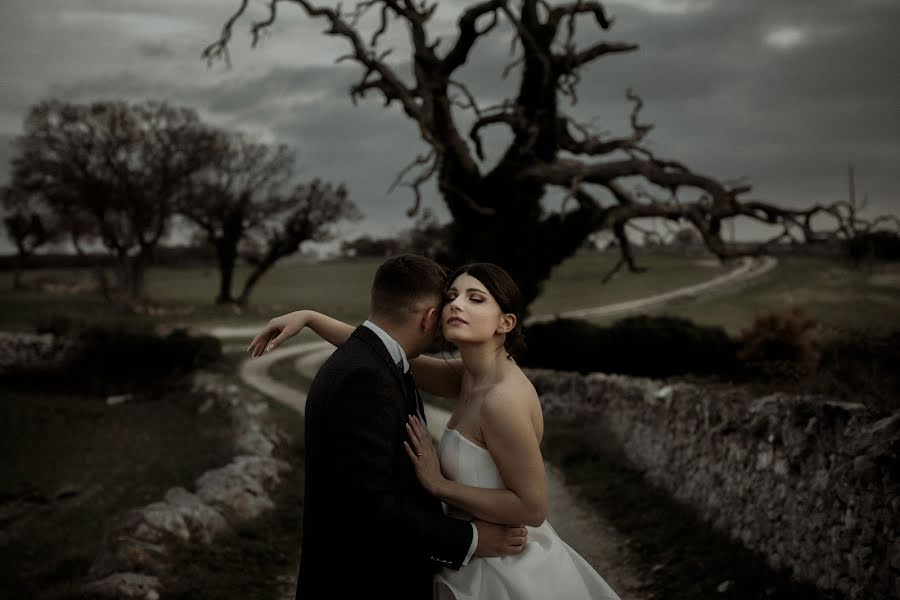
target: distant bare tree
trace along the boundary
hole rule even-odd
[[[440,224],[430,209],[425,208],[420,213],[413,226],[408,232],[409,246],[408,251],[414,253],[442,260],[449,254],[450,226]]]
[[[738,200],[751,189],[743,183],[728,184],[695,172],[679,162],[657,156],[643,144],[653,126],[641,120],[642,99],[630,89],[625,94],[632,104],[629,133],[614,137],[579,122],[566,113],[560,101],[567,98],[574,105],[583,69],[600,58],[638,50],[637,44],[604,40],[579,48],[576,43],[576,25],[585,17],[605,31],[613,24],[601,2],[583,0],[552,4],[544,0],[481,0],[463,9],[455,32],[446,41],[433,35],[432,22],[438,2],[403,0],[368,0],[347,11],[302,0],[268,0],[269,16],[251,26],[254,43],[276,21],[276,8],[287,4],[299,6],[310,18],[321,18],[329,23],[325,33],[345,39],[351,48],[340,60],[356,61],[363,75],[350,92],[354,101],[371,93],[382,96],[386,105],[398,105],[415,126],[428,149],[400,173],[415,194],[410,216],[419,209],[421,185],[434,175],[452,218],[450,263],[473,259],[494,261],[507,268],[520,285],[527,302],[533,301],[552,268],[574,253],[591,233],[607,229],[617,237],[621,258],[612,273],[625,265],[638,272],[627,233],[637,220],[652,217],[687,222],[697,230],[706,246],[721,259],[765,252],[772,244],[786,240],[817,241],[843,235],[857,217],[846,201],[793,210],[754,200]],[[501,74],[518,73],[517,96],[484,107],[458,76],[477,41],[493,32],[508,33],[515,56]],[[751,248],[730,244],[721,237],[723,222],[738,216],[783,228],[781,233]],[[405,78],[378,43],[389,27],[398,24],[408,31],[411,47],[412,78]],[[249,0],[244,0],[224,25],[220,38],[205,50],[206,59],[226,58],[233,27],[248,8]],[[509,129],[512,139],[498,158],[486,159],[481,132],[495,125]],[[559,210],[546,212],[541,203],[547,191],[555,189],[563,196]],[[813,220],[823,214],[836,224],[832,229],[814,229]],[[371,36],[363,36],[362,23],[368,13],[375,22]],[[461,125],[469,121],[467,136]]]
[[[675,233],[672,239],[672,243],[679,246],[690,246],[701,243],[700,237],[694,229],[688,228],[682,228]]]
[[[343,184],[335,186],[316,179],[308,184],[298,184],[283,195],[270,198],[271,210],[261,225],[247,230],[241,254],[253,267],[236,301],[238,305],[247,306],[253,288],[264,274],[279,260],[298,251],[303,243],[310,241],[328,241],[334,239],[333,225],[343,220],[356,220],[362,217],[355,205],[349,200],[347,191]]]
[[[288,208],[283,190],[291,174],[295,155],[285,146],[271,146],[254,142],[242,135],[220,132],[217,137],[216,148],[209,164],[191,177],[178,203],[178,212],[199,228],[208,242],[215,249],[220,273],[220,282],[216,304],[236,303],[232,293],[234,270],[239,254],[239,246],[246,236],[267,226],[270,219],[283,213]]]
[[[25,192],[55,215],[78,249],[86,242],[99,241],[114,258],[117,266],[115,286],[100,282],[110,300],[133,306],[142,299],[144,272],[154,250],[167,231],[177,195],[189,177],[209,162],[212,137],[192,109],[173,107],[161,102],[128,103],[107,101],[79,104],[50,100],[33,106],[26,117],[24,134],[17,139],[18,152],[12,160],[14,187]]]
[[[383,258],[402,253],[406,251],[406,247],[404,243],[395,236],[391,237],[376,237],[366,234],[353,239],[342,242],[341,247],[341,251],[342,255],[350,258]]]
[[[22,274],[28,259],[39,248],[58,239],[59,235],[57,224],[50,215],[37,212],[34,206],[29,206],[28,195],[20,190],[5,185],[0,191],[3,206],[8,213],[4,220],[4,224],[8,236],[15,246],[17,253],[13,277],[13,289],[19,290],[23,288],[22,279]]]

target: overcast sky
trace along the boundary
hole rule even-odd
[[[618,0],[605,3],[616,22],[606,33],[585,17],[577,35],[583,45],[602,39],[640,44],[638,52],[602,58],[583,73],[578,105],[563,109],[613,134],[625,131],[629,109],[623,92],[630,85],[645,99],[644,119],[656,125],[647,144],[661,156],[680,160],[695,170],[727,181],[743,177],[753,185],[752,197],[791,206],[847,199],[847,163],[855,163],[858,195],[869,195],[869,214],[900,213],[900,53],[896,28],[900,20],[898,0]],[[294,146],[304,175],[346,182],[366,220],[343,228],[345,235],[392,233],[412,225],[404,213],[413,201],[407,190],[386,192],[397,171],[425,149],[412,123],[373,94],[354,108],[346,91],[359,77],[359,69],[348,62],[335,65],[333,60],[348,49],[345,42],[322,35],[325,22],[308,20],[299,8],[283,2],[277,22],[258,48],[250,50],[249,18],[238,23],[231,47],[232,68],[219,63],[209,68],[199,55],[214,39],[239,0],[6,0],[0,32],[0,179],[6,181],[14,142],[29,106],[49,96],[77,102],[98,99],[162,99],[196,108],[208,121]],[[487,105],[513,92],[515,75],[504,81],[499,74],[509,59],[509,34],[502,31],[480,42],[460,76]],[[463,2],[442,0],[433,27],[448,41]],[[397,46],[392,57],[405,75],[409,56],[405,33],[396,23],[380,46]],[[425,203],[443,219],[448,216],[432,186]],[[488,136],[489,148],[502,148],[504,131]],[[738,236],[753,237],[760,230],[740,226]],[[264,2],[256,2],[253,16],[262,16]]]

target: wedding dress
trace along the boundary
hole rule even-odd
[[[621,600],[618,596],[596,571],[576,552],[561,539],[548,522],[544,521],[539,527],[527,527],[527,546],[520,555],[485,558],[473,557],[459,571],[445,568],[434,578],[434,593],[436,600],[544,600],[548,599],[569,600]],[[447,478],[466,485],[485,488],[505,488],[497,468],[488,450],[467,439],[455,429],[445,428],[438,449],[442,471]],[[447,507],[448,515],[462,519],[471,520],[471,516],[453,507]]]

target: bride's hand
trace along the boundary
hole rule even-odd
[[[442,483],[446,481],[441,472],[439,459],[427,430],[415,416],[409,416],[406,426],[412,445],[404,440],[404,447],[415,467],[417,477],[425,489],[432,495],[439,496],[439,490]]]
[[[306,325],[305,311],[296,311],[271,319],[268,323],[253,340],[247,349],[254,358],[274,349],[287,339],[300,332]]]

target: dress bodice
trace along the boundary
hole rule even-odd
[[[472,557],[466,565],[458,570],[444,568],[435,578],[435,599],[440,600],[463,600],[480,599],[503,600],[543,600],[547,598],[557,598],[561,600],[621,600],[585,560],[560,539],[548,522],[544,521],[539,527],[527,527],[528,541],[523,552],[515,555],[496,557]],[[469,440],[454,429],[445,428],[438,449],[442,472],[446,478],[465,485],[482,488],[505,489],[504,483],[489,451]],[[472,519],[469,514],[446,504],[447,515],[462,519]]]
[[[455,429],[445,428],[439,444],[438,451],[442,472],[446,478],[465,485],[484,488],[501,489],[506,488],[496,466],[488,450],[467,439]],[[460,511],[448,506],[448,514],[453,516],[466,517]]]

